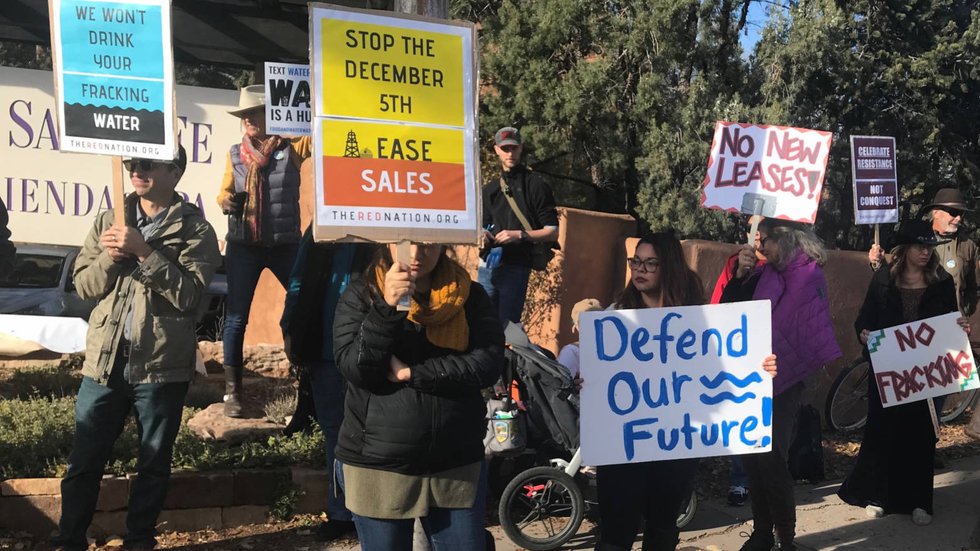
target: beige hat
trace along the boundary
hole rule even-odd
[[[242,117],[246,113],[255,109],[265,107],[265,84],[257,84],[244,87],[240,90],[239,107],[235,110],[229,110],[228,113],[238,117]]]
[[[591,311],[598,311],[603,309],[602,304],[596,299],[592,298],[588,298],[580,301],[575,304],[572,309],[571,314],[573,325],[577,326],[581,313]]]

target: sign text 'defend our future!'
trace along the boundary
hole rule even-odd
[[[384,242],[407,240],[420,242],[475,243],[479,235],[478,157],[474,138],[476,127],[475,32],[470,24],[316,5],[311,10],[311,23],[316,187],[315,238],[320,241],[353,237]]]
[[[769,301],[751,301],[730,304],[596,312],[583,313],[580,323],[582,376],[585,382],[581,392],[581,431],[584,464],[599,465],[762,452],[771,449],[772,381],[761,365],[771,351],[771,319]]]
[[[172,159],[175,151],[173,71],[170,30],[170,0],[107,1],[103,0],[52,0],[52,28],[62,149],[66,151],[163,159]]]

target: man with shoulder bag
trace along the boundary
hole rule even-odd
[[[489,182],[483,189],[483,218],[487,253],[479,268],[479,282],[486,289],[502,323],[509,321],[519,323],[523,309],[531,270],[545,270],[558,245],[558,217],[551,189],[521,161],[522,141],[518,128],[504,127],[496,132],[494,150],[500,161],[502,170],[499,177]]]

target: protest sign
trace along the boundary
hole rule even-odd
[[[871,332],[867,344],[882,405],[888,407],[917,401],[980,387],[968,334],[956,323],[961,313],[954,312],[947,314]]]
[[[703,182],[702,207],[810,223],[814,223],[821,195],[832,136],[830,132],[796,128],[724,122],[718,121],[716,126],[711,149],[707,173]]]
[[[580,356],[583,385],[581,393],[581,442],[584,465],[601,465],[764,452],[771,448],[772,401],[772,381],[761,365],[772,349],[770,301],[751,301],[728,304],[583,313],[580,322]]]
[[[265,62],[266,125],[268,134],[287,136],[311,135],[311,94],[309,78],[310,70],[308,65]]]
[[[872,136],[851,136],[850,141],[851,150],[855,223],[862,224],[897,223],[899,219],[897,171],[895,141],[894,137]]]
[[[472,24],[379,12],[310,4],[311,63],[313,82],[315,185],[314,237],[317,241],[351,239],[390,242],[479,243],[481,217],[478,156],[476,140],[476,34]]]
[[[171,38],[171,0],[51,0],[50,18],[61,149],[67,151],[168,160],[175,158],[174,83]]]

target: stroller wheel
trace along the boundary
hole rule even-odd
[[[514,543],[531,551],[545,551],[561,546],[577,533],[583,518],[585,506],[581,490],[574,479],[561,470],[552,467],[543,466],[531,468],[521,473],[510,482],[502,494],[498,511],[501,528]]]

